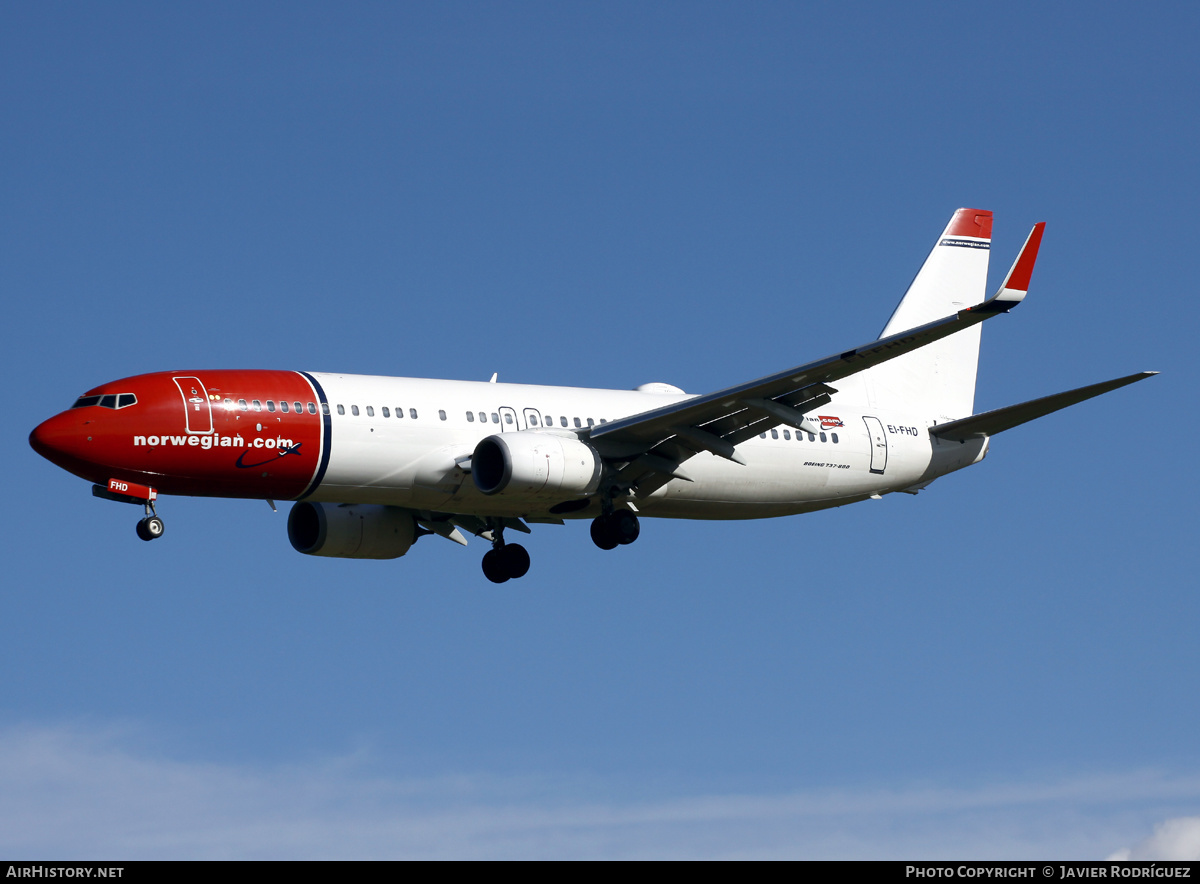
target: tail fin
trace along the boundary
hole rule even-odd
[[[993,217],[990,211],[960,208],[954,214],[880,335],[886,337],[946,316],[984,300]]]
[[[993,216],[991,211],[961,208],[956,211],[883,330],[881,337],[896,334],[984,302]],[[970,415],[973,409],[981,326],[975,325],[940,341],[867,371],[864,378],[866,398],[875,407],[898,407],[917,411],[942,421]],[[1022,277],[1018,282],[1027,289],[1031,259],[1026,268],[1022,251]]]

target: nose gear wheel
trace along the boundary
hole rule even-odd
[[[164,522],[156,515],[152,515],[144,518],[137,523],[136,528],[136,532],[139,538],[145,541],[150,541],[162,536],[164,529]]]

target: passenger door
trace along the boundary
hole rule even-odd
[[[173,377],[183,399],[186,418],[186,431],[190,434],[213,434],[211,406],[207,391],[200,379],[193,377]]]

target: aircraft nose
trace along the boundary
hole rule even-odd
[[[29,436],[30,445],[37,453],[54,463],[69,469],[66,462],[77,462],[87,459],[90,438],[87,432],[90,421],[86,422],[68,411],[56,415],[38,425]]]

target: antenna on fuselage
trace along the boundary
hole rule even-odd
[[[489,383],[496,383],[497,381],[498,376],[498,372],[494,372],[491,377],[489,381]]]

